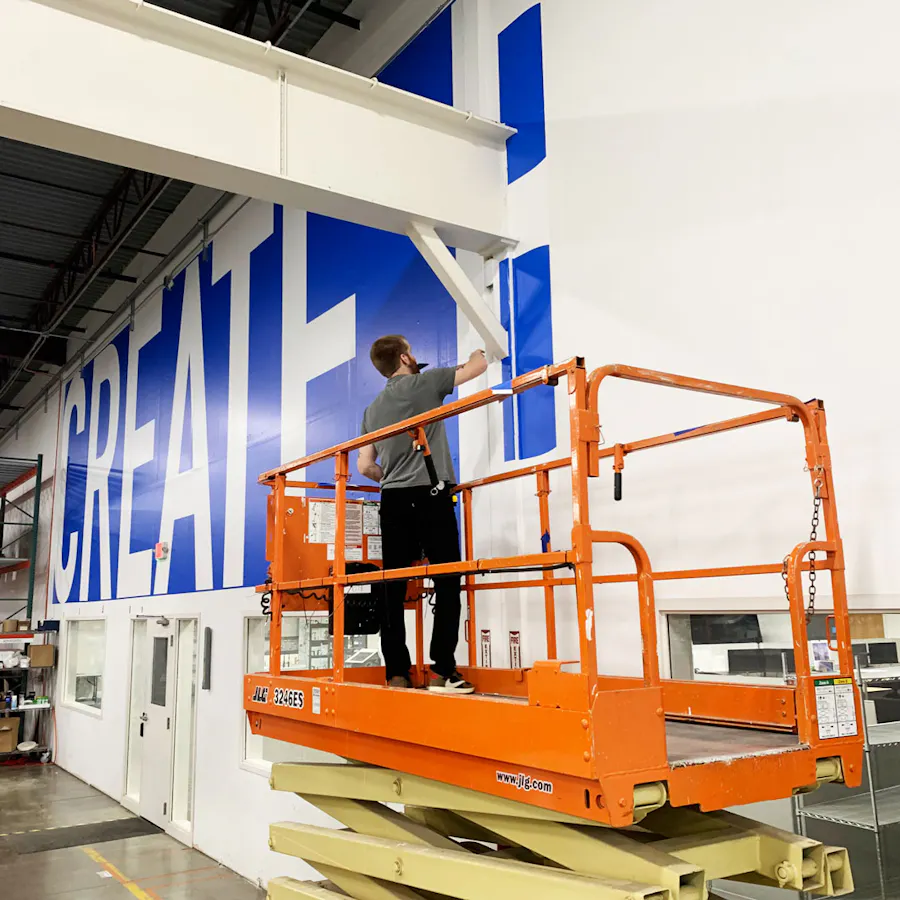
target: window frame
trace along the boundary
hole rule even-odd
[[[60,705],[68,709],[96,718],[103,718],[103,702],[102,691],[98,707],[93,707],[74,699],[75,695],[75,686],[73,678],[78,676],[71,669],[73,662],[72,655],[76,650],[75,644],[77,637],[79,626],[85,623],[99,622],[103,625],[102,646],[101,687],[105,680],[107,663],[108,637],[108,619],[104,616],[80,616],[65,619],[65,658],[63,678],[63,686]]]

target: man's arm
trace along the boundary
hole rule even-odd
[[[470,356],[468,361],[464,364],[457,367],[454,379],[454,385],[458,386],[468,382],[481,375],[486,371],[488,366],[485,355],[484,350],[475,350]]]
[[[378,483],[382,482],[383,476],[383,471],[381,467],[377,462],[377,458],[375,446],[371,444],[360,448],[357,461],[357,467],[360,474]]]

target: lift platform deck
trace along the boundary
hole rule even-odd
[[[499,389],[484,390],[398,424],[290,462],[259,476],[270,489],[268,544],[270,580],[258,589],[271,597],[269,670],[245,678],[245,706],[253,733],[327,751],[357,762],[355,777],[365,780],[369,772],[398,771],[452,791],[491,796],[526,818],[624,828],[689,807],[706,813],[753,802],[786,798],[824,782],[861,783],[863,743],[860,700],[854,679],[843,562],[823,404],[786,395],[623,366],[605,366],[588,374],[580,357],[518,377]],[[626,457],[635,452],[778,420],[800,424],[812,498],[826,532],[795,545],[779,563],[654,572],[647,551],[635,536],[591,526],[588,481],[599,476],[601,459],[611,459],[618,493]],[[571,452],[562,459],[488,476],[458,487],[464,545],[461,563],[348,572],[347,543],[361,544],[356,560],[370,559],[360,500],[348,499],[349,492],[376,493],[378,488],[350,484],[348,457],[357,448],[405,432],[424,445],[424,426],[540,386],[561,384],[568,393]],[[663,580],[783,574],[797,676],[792,683],[775,686],[674,680],[660,677],[654,583]],[[345,623],[363,586],[399,579],[408,581],[407,607],[415,611],[417,626],[414,680],[421,686],[427,676],[423,644],[423,581],[443,575],[460,576],[468,608],[468,665],[459,669],[478,691],[470,698],[386,687],[383,667],[356,668],[344,666]],[[607,377],[756,401],[771,408],[686,431],[601,447],[598,389]],[[528,587],[544,590],[547,657],[521,669],[478,667],[475,595],[480,591]],[[541,530],[540,552],[486,560],[474,556],[472,494],[483,486],[518,478],[534,479]],[[610,676],[598,672],[593,585],[636,581],[642,642],[642,678]],[[333,667],[327,670],[282,671],[280,647],[285,612],[329,614],[333,635]],[[824,676],[811,671],[803,579],[810,570],[831,576],[838,672]],[[566,467],[571,472],[572,520],[570,549],[553,550],[550,539],[549,472]],[[580,651],[578,661],[557,659],[555,591],[574,587]],[[595,572],[593,546],[614,543],[629,550],[635,570],[622,573]],[[819,865],[812,887],[801,873],[806,862],[788,880],[756,871],[767,882],[828,893],[845,892]],[[291,474],[328,458],[335,461],[334,484],[292,480]],[[330,545],[313,542],[309,533],[329,514],[334,525]],[[334,501],[297,496],[298,489],[333,489]]]

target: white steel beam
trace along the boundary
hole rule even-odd
[[[485,344],[485,349],[489,358],[495,360],[503,359],[509,354],[507,332],[436,231],[433,226],[416,221],[410,224],[408,234],[416,247],[463,312]]]
[[[404,234],[413,220],[430,227],[450,246],[486,253],[506,239],[506,185],[504,145],[513,130],[469,114],[205,24],[139,0],[1,0],[0,13],[0,135]]]

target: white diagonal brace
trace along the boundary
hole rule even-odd
[[[431,224],[450,245],[483,253],[505,239],[506,201],[505,142],[514,130],[459,110],[223,30],[154,5],[133,0],[0,0],[0,135],[14,139],[404,234],[412,218]]]
[[[432,226],[418,221],[412,221],[407,232],[413,243],[485,343],[485,350],[489,358],[496,360],[503,359],[509,354],[509,343],[506,331],[451,252]]]

